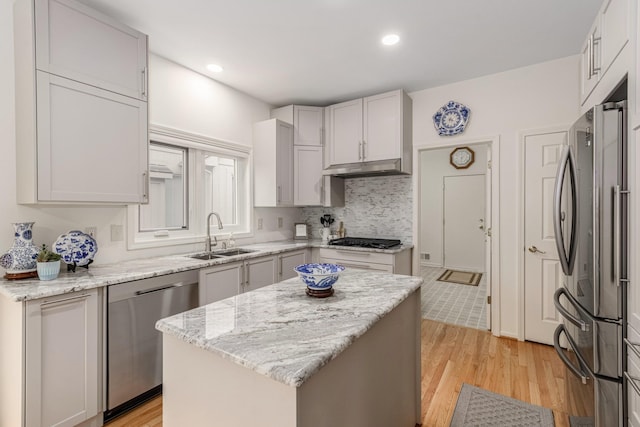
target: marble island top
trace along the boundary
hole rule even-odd
[[[387,273],[347,269],[334,286],[335,294],[331,297],[322,299],[306,296],[305,287],[298,278],[291,279],[198,308],[158,321],[155,327],[160,331],[205,350],[216,353],[225,358],[282,383],[296,387],[300,386],[323,366],[337,356],[410,295],[420,288],[423,280],[418,277],[395,275]]]
[[[217,258],[209,260],[201,260],[189,258],[187,254],[181,254],[125,261],[113,264],[92,264],[89,269],[77,268],[76,272],[66,272],[63,264],[59,277],[51,281],[41,281],[37,279],[17,280],[0,279],[0,294],[16,302],[42,298],[101,287],[196,269],[258,257],[272,255],[298,249],[311,248],[338,248],[342,250],[377,252],[394,254],[412,247],[405,245],[387,250],[331,246],[318,241],[279,241],[237,246],[254,251],[249,253],[223,258]]]

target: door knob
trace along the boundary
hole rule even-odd
[[[544,251],[539,250],[536,246],[532,246],[528,248],[529,252],[534,253],[546,254],[546,252]]]

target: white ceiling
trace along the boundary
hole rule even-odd
[[[149,35],[151,51],[276,106],[292,103],[323,105],[398,88],[413,91],[503,71],[579,53],[581,46],[603,0],[251,0],[80,0]],[[383,46],[379,40],[389,31],[401,35],[401,42],[394,47]],[[218,75],[208,72],[204,66],[211,62],[220,64],[226,70]]]

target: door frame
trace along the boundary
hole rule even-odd
[[[490,316],[490,328],[493,335],[500,336],[501,325],[500,320],[500,279],[501,273],[500,264],[500,136],[479,137],[467,139],[456,139],[449,143],[444,143],[440,140],[435,140],[431,143],[413,144],[413,173],[412,177],[413,189],[413,221],[412,232],[414,236],[412,262],[413,274],[418,276],[420,269],[420,235],[421,229],[420,225],[421,207],[421,165],[420,158],[423,151],[462,146],[470,146],[487,145],[491,151],[491,171],[492,179],[490,192],[491,196],[491,251],[485,253],[485,257],[490,257],[491,270],[487,287],[487,294],[491,295]]]
[[[518,132],[518,147],[519,151],[518,178],[518,194],[517,234],[519,254],[516,263],[516,268],[518,280],[517,289],[518,313],[518,319],[517,338],[520,342],[525,340],[525,303],[524,299],[525,291],[525,238],[524,234],[525,218],[525,189],[526,161],[525,157],[526,149],[525,145],[527,136],[538,135],[547,133],[568,132],[572,125],[571,123],[566,125],[561,125],[523,130]]]
[[[481,176],[486,184],[486,172],[483,174],[455,175],[447,175],[443,176],[443,203],[442,207],[443,221],[445,217],[446,207],[446,189],[445,184],[446,178],[457,177],[472,177]],[[446,246],[446,238],[445,227],[442,227],[442,251],[443,267],[446,263],[446,254],[445,250]],[[486,253],[486,244],[483,244],[484,248],[483,249],[485,262],[484,263],[486,269],[486,260],[488,256]],[[484,196],[485,202],[492,196],[487,194],[487,189],[485,188],[484,192]],[[487,212],[486,205],[483,212],[485,213]]]

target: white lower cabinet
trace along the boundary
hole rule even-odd
[[[386,253],[325,248],[320,248],[319,253],[319,262],[324,263],[333,263],[342,265],[348,268],[354,268],[388,272],[388,273],[411,275],[411,249],[407,249],[403,251],[395,253]]]
[[[306,249],[304,250],[289,252],[285,253],[278,256],[279,269],[278,274],[278,281],[286,280],[297,276],[297,274],[294,270],[295,267],[299,265],[307,263],[307,255],[308,251]]]
[[[98,290],[90,290],[26,302],[25,393],[26,403],[25,426],[75,426],[93,417],[98,414],[99,394],[99,305]]]
[[[199,306],[201,306],[231,297],[239,294],[243,273],[243,262],[235,262],[202,269],[199,271]]]
[[[276,271],[276,256],[266,256],[232,263],[224,264],[200,270],[199,287],[199,305],[201,306],[234,296],[244,292],[248,292],[277,282]]]

